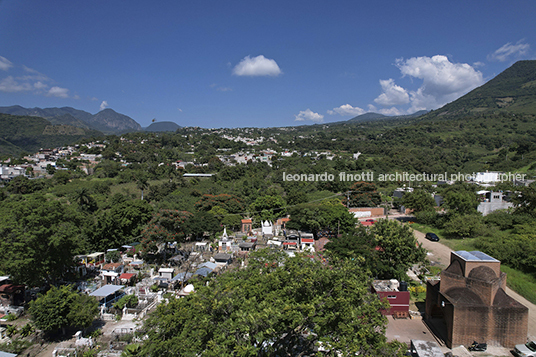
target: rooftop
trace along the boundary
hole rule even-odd
[[[459,251],[456,251],[452,253],[467,261],[471,261],[490,262],[500,262],[500,261],[482,252],[478,251],[473,251],[469,252],[463,250]]]

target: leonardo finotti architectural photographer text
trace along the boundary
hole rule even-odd
[[[356,173],[341,172],[336,174],[325,172],[321,174],[290,174],[283,171],[283,181],[294,181],[317,182],[335,181],[336,180],[343,182],[350,182],[365,181],[370,182],[377,181],[381,182],[386,181],[414,181],[418,182],[459,181],[474,181],[478,174],[474,173],[470,174],[460,173],[449,174],[446,172],[438,174],[421,173],[417,174],[405,172],[387,173],[376,174],[370,170],[366,172]],[[499,173],[496,180],[500,182],[513,181],[518,181],[525,180],[527,174],[505,173]]]

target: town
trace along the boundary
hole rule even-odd
[[[416,355],[452,353],[466,353],[473,341],[485,342],[487,352],[502,356],[533,334],[527,299],[520,302],[510,296],[505,273],[500,271],[501,261],[480,251],[451,250],[444,246],[442,259],[433,258],[440,244],[422,233],[414,221],[426,222],[422,215],[447,216],[467,188],[471,187],[472,202],[466,208],[487,218],[519,206],[516,196],[533,181],[516,174],[506,181],[502,172],[480,172],[465,176],[467,181],[418,181],[412,186],[392,187],[390,197],[385,196],[385,187],[376,188],[371,171],[349,174],[360,181],[346,180],[348,191],[330,196],[324,195],[318,204],[298,200],[290,207],[289,192],[284,196],[288,203],[276,202],[277,191],[252,197],[250,207],[243,205],[242,198],[224,194],[194,194],[197,209],[207,209],[211,216],[201,216],[200,227],[172,228],[167,221],[186,226],[195,216],[188,212],[175,212],[163,205],[147,224],[147,228],[135,236],[111,237],[92,246],[106,249],[82,252],[80,247],[70,263],[63,264],[51,281],[59,281],[44,289],[36,285],[20,284],[25,274],[3,275],[0,288],[3,313],[2,338],[8,341],[38,336],[35,302],[44,299],[59,286],[71,286],[78,295],[91,297],[95,304],[94,317],[84,324],[65,324],[41,331],[46,336],[68,328],[77,334],[59,343],[46,344],[55,356],[72,355],[83,351],[101,356],[117,356],[142,348],[150,314],[158,315],[158,306],[197,294],[203,285],[216,284],[219,278],[253,266],[256,259],[279,260],[283,270],[291,260],[311,259],[315,262],[332,262],[349,254],[384,261],[389,270],[365,261],[362,265],[372,273],[368,292],[378,297],[378,313],[386,318],[385,342],[398,341],[407,344],[407,349]],[[101,167],[111,161],[120,166],[115,175],[136,170],[139,163],[127,160],[133,147],[154,146],[155,135],[139,140],[125,136],[117,138],[113,154],[107,150],[108,141],[95,141],[56,149],[44,150],[17,160],[5,159],[0,172],[4,187],[11,195],[24,192],[21,185],[32,191],[33,181],[78,187],[80,182],[99,175]],[[154,162],[156,176],[137,185],[136,191],[122,190],[129,200],[158,203],[153,192],[159,192],[157,176],[164,178],[161,184],[193,190],[200,186],[211,190],[228,168],[252,170],[259,165],[285,167],[284,160],[341,160],[330,152],[280,152],[262,149],[259,153],[226,150],[225,155],[218,154],[210,162],[198,163],[192,151],[190,161]],[[92,201],[96,188],[74,189],[78,194],[68,200],[82,212],[98,211],[98,204]],[[322,184],[321,180],[308,180],[309,175],[318,176],[323,174],[293,174],[286,178],[283,170],[281,181]],[[394,243],[379,238],[394,230],[407,238]],[[329,350],[336,347],[319,341],[311,347],[316,351]],[[108,174],[92,180],[98,187],[111,178]],[[305,212],[311,209],[318,210],[313,214],[319,226],[313,225]],[[344,159],[355,161],[364,160],[359,152]],[[362,252],[349,252],[350,246],[361,246]],[[485,325],[475,329],[474,321],[487,321]],[[49,320],[56,311],[41,311]],[[453,235],[474,234],[458,229]],[[328,205],[333,218],[327,219]],[[85,327],[77,332],[73,327]],[[233,199],[238,206],[232,209]],[[215,219],[215,227],[208,223]]]

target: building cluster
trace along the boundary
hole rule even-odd
[[[23,164],[11,164],[11,159],[5,160],[0,167],[0,179],[4,181],[8,181],[18,176],[35,177],[46,177],[50,168],[57,169],[64,169],[57,165],[58,160],[70,161],[74,160],[81,163],[78,167],[87,174],[91,174],[93,168],[103,156],[99,154],[90,154],[78,153],[79,146],[69,146],[67,147],[52,149],[42,149],[38,152],[32,155],[25,156],[24,159],[28,162]],[[92,144],[96,146],[105,145],[103,144]]]

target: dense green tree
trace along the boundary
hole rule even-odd
[[[465,215],[456,215],[452,217],[449,221],[444,224],[444,233],[448,236],[462,238],[475,237],[482,234],[484,230],[484,225],[482,216],[479,214],[469,214]]]
[[[192,238],[197,239],[203,238],[203,237],[207,232],[212,238],[216,232],[221,231],[222,228],[217,220],[211,212],[200,211],[193,214],[193,216],[189,218],[187,222],[185,223],[187,232],[191,235]]]
[[[236,230],[240,229],[241,223],[241,216],[237,214],[229,214],[229,212],[223,208],[219,206],[213,206],[208,213],[212,214],[220,223],[220,225],[228,228],[229,229]]]
[[[63,185],[67,183],[72,177],[71,172],[67,170],[63,169],[61,170],[56,170],[53,177],[53,182],[57,185]]]
[[[32,320],[36,327],[47,333],[54,333],[62,330],[65,334],[65,328],[70,327],[80,327],[85,328],[89,327],[98,315],[98,303],[95,298],[87,295],[80,295],[73,290],[71,286],[53,287],[45,294],[40,296],[35,300],[30,303],[29,312]]]
[[[92,232],[90,232],[91,236],[91,243],[94,250],[104,250],[113,248],[117,248],[138,239],[147,222],[151,219],[153,211],[152,206],[144,200],[132,200],[128,201],[121,195],[112,197],[112,204],[109,208],[99,210],[96,216],[96,221]]]
[[[518,215],[526,214],[536,218],[536,186],[532,185],[528,187],[522,187],[520,191],[520,195],[514,195],[513,202],[516,206],[514,213]]]
[[[153,216],[145,228],[141,233],[143,247],[145,251],[156,253],[159,244],[166,244],[172,242],[184,242],[189,233],[188,228],[186,223],[192,216],[191,212],[174,210],[162,209],[153,215]]]
[[[368,263],[372,263],[376,259],[375,254],[378,250],[375,250],[375,242],[374,235],[369,232],[363,225],[357,228],[353,232],[344,234],[339,237],[331,239],[325,246],[325,248],[329,255],[337,259],[352,259],[356,260],[364,266]]]
[[[220,194],[216,195],[208,194],[203,194],[199,200],[195,204],[196,210],[203,211],[210,211],[213,207],[218,206],[224,209],[230,213],[243,213],[245,209],[245,205],[242,199],[236,195],[230,194]]]
[[[79,209],[84,212],[92,212],[96,211],[98,207],[94,198],[89,194],[89,189],[85,187],[80,187],[82,188],[75,189],[73,198],[78,205]]]
[[[290,220],[287,224],[287,228],[312,232],[317,238],[320,231],[328,231],[330,235],[341,233],[347,233],[352,232],[355,228],[357,221],[353,215],[348,210],[337,198],[330,200],[326,200],[316,203],[310,203],[294,206],[289,209]]]
[[[257,220],[264,221],[274,221],[279,218],[285,215],[285,208],[286,204],[283,198],[279,196],[265,195],[258,197],[249,207],[253,215]]]
[[[384,304],[369,289],[370,279],[357,265],[347,261],[334,261],[328,264],[319,260],[299,255],[293,258],[286,258],[283,253],[252,252],[247,268],[229,271],[219,276],[208,285],[198,284],[194,293],[183,299],[172,299],[168,304],[161,304],[145,323],[144,330],[148,337],[143,343],[142,354],[146,356],[235,356],[313,355],[316,347],[321,346],[334,356],[372,355],[377,356],[402,356],[405,351],[400,344],[387,344],[385,335],[386,320],[379,311]]]
[[[392,220],[380,219],[374,225],[371,230],[378,250],[378,258],[385,270],[376,272],[381,279],[389,279],[394,278],[404,280],[408,269],[414,264],[424,263],[426,259],[426,251],[417,241],[411,228],[407,225],[402,225],[397,222]]]
[[[20,201],[4,201],[0,208],[0,215],[2,219],[0,223],[0,249],[3,257],[0,261],[0,270],[4,273],[10,275],[16,282],[26,284],[30,286],[39,286],[43,284],[54,284],[73,264],[73,257],[78,247],[78,237],[80,233],[81,219],[73,210],[57,201],[48,200],[41,196],[27,198]]]
[[[480,203],[478,197],[475,192],[473,187],[465,184],[455,184],[447,189],[443,196],[444,205],[447,209],[449,214],[459,214],[464,215],[477,213],[477,208]]]
[[[375,184],[371,182],[356,182],[350,187],[349,192],[349,199],[347,203],[348,207],[374,207],[378,206],[381,202],[381,197],[377,190]]]
[[[415,212],[429,211],[434,210],[435,205],[435,201],[433,197],[429,193],[424,190],[419,189],[415,189],[413,192],[407,193],[402,197],[401,202],[405,207],[411,209]]]

